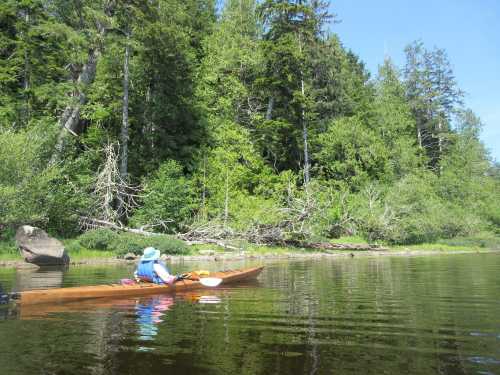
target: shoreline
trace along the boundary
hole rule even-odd
[[[388,257],[392,256],[405,257],[445,255],[480,254],[496,253],[500,254],[500,249],[482,249],[460,250],[429,250],[401,249],[396,250],[332,250],[320,252],[295,252],[275,253],[271,252],[267,253],[223,253],[184,255],[166,255],[162,257],[163,260],[171,263],[196,262],[212,262],[227,261],[250,260],[284,260],[307,259],[340,258],[373,257]],[[100,258],[79,258],[70,261],[69,266],[102,265],[131,265],[136,263],[139,258],[132,260],[127,260],[122,258],[110,257],[104,257]],[[5,268],[17,268],[21,269],[38,268],[36,265],[30,264],[21,259],[14,260],[0,260],[0,267]]]

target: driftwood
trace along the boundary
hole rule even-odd
[[[92,218],[86,217],[80,217],[80,226],[88,229],[92,229],[105,228],[112,229],[118,231],[122,231],[145,236],[160,236],[164,234],[153,232],[147,231],[143,229],[145,227],[139,229],[126,227],[120,224],[116,224],[108,221]],[[232,250],[241,250],[241,249],[227,244],[221,240],[206,238],[200,238],[195,240],[191,240],[187,239],[185,235],[179,233],[177,236],[178,239],[182,240],[189,246],[201,244],[214,244],[221,247]]]
[[[208,244],[212,244],[231,250],[239,251],[243,249],[229,245],[223,240],[237,237],[236,233],[229,227],[217,221],[211,221],[192,226],[192,227],[187,233],[177,234],[177,238],[178,238],[184,241],[189,245]]]
[[[332,243],[303,243],[299,246],[306,248],[316,249],[323,250],[362,250],[369,251],[388,250],[378,245],[370,244],[354,244]]]
[[[239,248],[226,244],[226,243],[219,240],[213,239],[203,239],[191,241],[180,238],[181,239],[186,242],[187,245],[192,246],[190,245],[207,244],[213,244],[227,249],[239,251],[243,249]]]
[[[323,250],[347,250],[368,251],[387,250],[386,248],[373,244],[356,244],[334,243],[323,242],[317,243],[309,243],[304,241],[290,240],[283,240],[279,237],[267,236],[263,242],[262,232],[258,239],[261,240],[255,243],[264,243],[270,245],[276,244],[278,245]],[[198,228],[187,233],[175,235],[177,238],[185,242],[188,246],[204,244],[213,244],[231,250],[239,251],[243,249],[228,244],[220,238],[208,238],[204,237],[208,232],[215,233],[207,230]],[[108,221],[86,217],[81,217],[81,226],[88,229],[107,228],[119,231],[123,231],[145,236],[161,236],[161,233],[152,232],[144,230],[145,227],[139,229],[126,227],[120,224],[116,224]],[[216,231],[221,237],[228,238],[228,232]],[[243,236],[242,239],[246,239],[253,243],[255,239],[250,236],[247,238]]]
[[[84,228],[88,230],[101,228],[105,228],[112,229],[118,231],[123,231],[141,235],[146,236],[159,236],[163,234],[152,232],[146,231],[142,229],[129,228],[120,224],[117,224],[109,221],[103,220],[87,217],[80,217],[80,227]]]

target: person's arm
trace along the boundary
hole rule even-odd
[[[155,273],[166,283],[171,283],[172,281],[173,276],[169,274],[165,267],[161,266],[163,265],[156,263],[153,265]]]

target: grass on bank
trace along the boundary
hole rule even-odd
[[[391,249],[399,250],[403,249],[418,250],[451,251],[471,251],[500,250],[500,237],[488,233],[484,233],[480,235],[468,237],[459,237],[451,239],[443,239],[439,240],[434,243],[427,243],[402,246],[395,246]]]
[[[72,260],[119,257],[129,253],[140,255],[145,247],[152,246],[160,250],[162,254],[179,255],[192,255],[205,254],[211,250],[214,255],[229,252],[235,253],[240,251],[226,248],[211,244],[188,246],[183,242],[171,236],[146,237],[127,233],[118,233],[107,230],[97,230],[84,233],[77,238],[62,240]],[[411,250],[454,252],[452,251],[469,251],[474,252],[492,250],[500,250],[500,237],[487,233],[478,236],[440,240],[433,243],[427,243],[411,245],[383,246],[392,251]],[[279,246],[267,246],[252,244],[245,241],[227,241],[231,246],[242,251],[248,255],[263,255],[267,254],[282,255],[290,253],[304,253],[317,252],[321,250]],[[18,260],[22,259],[13,239],[0,241],[0,261]],[[343,237],[338,239],[331,240],[332,243],[357,244],[367,243],[362,237]]]
[[[12,240],[2,240],[4,241],[0,241],[0,261],[18,260],[22,259],[16,246],[15,242]]]

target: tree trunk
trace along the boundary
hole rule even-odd
[[[129,102],[129,63],[130,51],[129,38],[127,35],[127,39],[125,49],[124,67],[123,88],[123,102],[122,117],[121,140],[121,155],[120,172],[121,178],[125,181],[127,181],[128,173],[128,150],[129,128],[128,110]]]
[[[441,118],[439,118],[438,123],[438,147],[439,155],[438,159],[439,169],[439,174],[443,173],[442,172],[442,165],[441,160],[443,153],[443,146],[442,127],[442,122]]]
[[[81,72],[78,77],[76,83],[82,86],[82,90],[78,89],[74,91],[72,95],[75,99],[74,102],[66,107],[59,121],[61,128],[58,137],[54,152],[52,156],[51,163],[55,162],[60,155],[64,147],[66,137],[68,133],[77,136],[80,130],[79,128],[80,120],[80,113],[81,107],[86,103],[86,96],[83,90],[84,89],[91,84],[95,77],[97,62],[101,51],[97,48],[93,48],[89,51],[87,61],[84,65]]]
[[[207,215],[206,204],[206,155],[204,155],[203,160],[203,178],[202,185],[203,183],[202,190],[202,215],[203,219],[206,219]]]
[[[23,125],[27,125],[29,121],[30,117],[30,97],[28,91],[30,88],[30,64],[28,50],[27,45],[25,45],[24,58],[24,66],[23,83],[23,87],[25,102],[25,107],[22,114],[22,121]],[[28,31],[25,36],[25,44],[29,43],[28,42],[28,38],[30,19],[30,15],[29,10],[26,10],[25,19],[26,26]]]
[[[303,105],[302,108],[302,122],[303,132],[304,154],[304,181],[306,185],[309,183],[310,179],[310,174],[309,170],[310,168],[309,162],[308,145],[308,131],[305,116],[305,110]],[[304,82],[303,78],[302,80],[301,78],[301,86],[302,96],[305,97]]]
[[[225,194],[224,213],[224,228],[226,228],[228,219],[228,213],[229,207],[228,209],[229,199],[229,169],[226,170],[225,190]]]
[[[56,162],[64,148],[65,140],[68,133],[77,136],[80,131],[80,113],[81,107],[86,103],[86,96],[84,91],[93,81],[95,77],[97,64],[101,51],[102,46],[98,43],[89,49],[87,61],[80,70],[77,79],[74,79],[75,89],[71,95],[76,99],[66,107],[59,121],[60,129],[58,137],[50,163]],[[99,35],[96,40],[104,40],[106,29],[105,25],[101,21],[96,21],[97,32]],[[113,1],[105,4],[104,12],[107,16],[111,15],[115,4]]]
[[[274,105],[274,96],[271,96],[269,99],[265,119],[269,121],[270,120],[272,119],[272,113]]]
[[[421,149],[423,148],[422,137],[422,132],[421,125],[419,124],[417,124],[417,139],[419,148]]]
[[[441,119],[439,119],[438,124],[438,144],[439,154],[440,158],[443,152],[443,141],[441,131],[442,133],[442,124]]]
[[[310,180],[310,174],[309,170],[310,168],[309,162],[308,145],[308,132],[306,120],[304,104],[302,103],[301,107],[301,112],[302,132],[304,148],[304,181],[306,188]],[[304,74],[302,70],[300,70],[301,90],[302,98],[305,99]],[[300,52],[302,55],[302,45],[301,34],[299,33],[298,37],[299,47]]]

